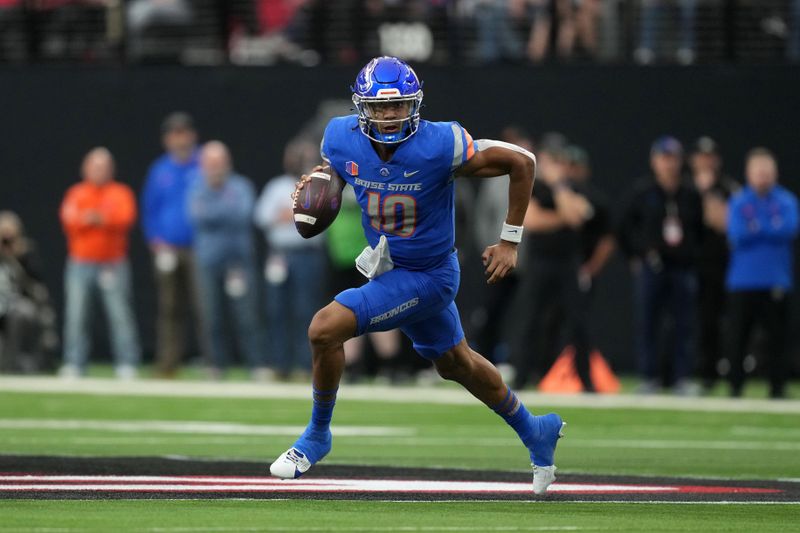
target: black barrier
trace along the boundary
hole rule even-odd
[[[65,245],[58,220],[58,206],[66,189],[77,180],[81,158],[92,146],[106,145],[117,158],[118,177],[140,191],[148,164],[160,153],[158,125],[167,111],[185,109],[195,116],[202,139],[221,139],[230,145],[238,169],[253,180],[259,190],[268,178],[280,173],[282,148],[315,113],[323,99],[349,99],[349,86],[356,72],[354,68],[181,68],[165,67],[114,69],[86,68],[8,68],[0,69],[0,100],[4,106],[0,125],[0,208],[17,210],[40,245],[46,264],[46,278],[60,305]],[[669,132],[687,143],[706,133],[719,141],[727,172],[740,178],[744,152],[754,145],[768,146],[778,154],[783,182],[796,191],[800,188],[800,151],[796,148],[800,115],[800,70],[787,66],[656,68],[584,66],[568,67],[420,68],[418,74],[425,80],[425,119],[460,121],[476,138],[497,136],[503,125],[518,124],[535,134],[557,129],[591,153],[595,183],[612,198],[612,209],[634,179],[647,171],[649,145],[655,137]],[[601,279],[594,320],[597,342],[619,368],[632,369],[630,288],[623,262],[617,258]],[[146,248],[138,228],[131,238],[137,311],[147,352],[152,352],[154,292]],[[479,281],[469,280],[460,290],[468,294]]]

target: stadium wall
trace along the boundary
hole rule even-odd
[[[268,178],[281,172],[282,146],[316,115],[321,101],[348,99],[354,68],[188,68],[166,67],[117,68],[5,67],[0,70],[0,101],[6,102],[0,126],[2,177],[0,181],[0,209],[13,209],[23,217],[30,235],[39,241],[49,284],[61,309],[63,267],[66,248],[57,217],[59,203],[66,188],[77,180],[81,158],[92,146],[106,145],[117,157],[118,177],[140,191],[147,166],[160,152],[158,128],[163,115],[178,108],[193,113],[203,139],[221,139],[230,145],[237,168],[260,188]],[[529,68],[516,67],[418,68],[425,82],[425,117],[432,120],[459,120],[476,138],[497,136],[504,125],[515,123],[535,134],[556,130],[588,149],[592,159],[595,183],[609,195],[614,209],[633,180],[647,171],[649,143],[657,136],[668,132],[689,143],[704,133],[715,137],[721,145],[728,173],[740,179],[743,155],[753,145],[767,145],[779,155],[783,183],[800,192],[800,153],[797,149],[800,83],[797,68],[786,66],[719,67],[653,67],[574,66]],[[632,369],[630,288],[624,264],[618,257],[604,275],[599,286],[594,326],[598,343],[619,368]],[[131,239],[137,309],[147,353],[152,353],[153,331],[154,289],[146,250],[138,227]],[[473,293],[481,280],[469,274],[462,285],[462,295]]]

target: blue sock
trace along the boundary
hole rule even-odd
[[[537,418],[531,414],[513,392],[508,388],[507,393],[503,401],[491,408],[509,424],[514,430],[532,455],[534,446],[540,438],[540,430]]]
[[[310,426],[323,430],[328,430],[331,422],[333,410],[335,405],[338,388],[331,391],[320,391],[314,388],[313,391],[313,405]]]
[[[313,397],[312,416],[307,428],[293,446],[305,454],[312,464],[316,463],[327,455],[331,448],[331,438],[330,425],[338,388],[331,391],[320,391],[314,388]]]

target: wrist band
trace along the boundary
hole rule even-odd
[[[502,232],[501,230],[500,239],[502,240],[514,243],[520,243],[522,239],[523,230],[523,226],[516,226],[503,223]]]

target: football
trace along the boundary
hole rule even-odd
[[[310,179],[297,194],[293,203],[293,213],[295,225],[300,235],[305,238],[310,238],[316,236],[329,227],[336,217],[341,207],[342,190],[345,182],[328,165],[309,174]]]

